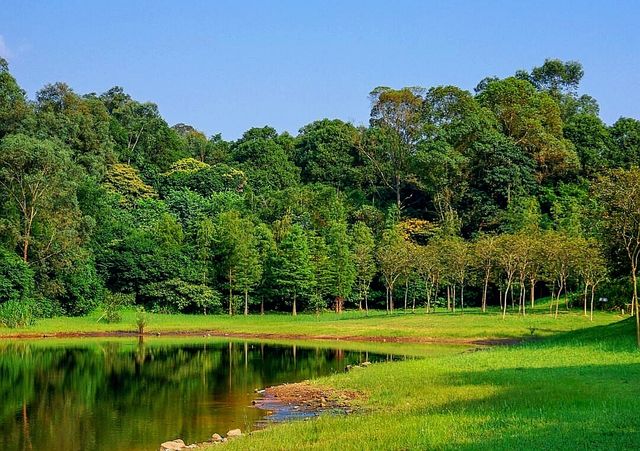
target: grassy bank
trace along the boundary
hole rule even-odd
[[[559,318],[555,319],[547,313],[546,305],[542,304],[524,317],[514,313],[502,319],[497,309],[483,314],[477,309],[468,309],[463,312],[452,313],[442,312],[427,314],[420,308],[415,313],[399,311],[391,316],[383,312],[372,312],[367,316],[361,312],[346,312],[342,314],[326,313],[319,315],[305,314],[294,317],[284,314],[276,314],[240,316],[213,315],[183,315],[149,314],[149,323],[145,330],[152,334],[162,333],[199,332],[217,334],[245,334],[251,336],[282,338],[353,338],[365,340],[383,340],[388,337],[409,340],[445,339],[465,339],[519,338],[533,336],[543,337],[595,325],[606,325],[622,318],[615,313],[597,312],[592,323],[583,317],[579,309],[561,313]],[[37,336],[55,334],[73,334],[131,332],[136,330],[134,311],[124,311],[122,322],[109,324],[98,320],[100,315],[96,313],[85,317],[69,318],[55,318],[39,320],[34,326],[12,329],[0,327],[0,337],[20,335]]]
[[[625,321],[557,334],[552,337],[509,347],[499,347],[482,351],[400,362],[376,364],[364,370],[317,380],[312,383],[339,389],[358,390],[366,394],[359,413],[344,417],[323,416],[315,420],[278,425],[231,443],[229,449],[439,449],[637,449],[640,444],[640,421],[637,404],[640,393],[640,353],[635,349],[633,320]]]

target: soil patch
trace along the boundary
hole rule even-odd
[[[299,383],[285,384],[269,387],[260,391],[261,397],[253,402],[255,407],[267,411],[267,417],[255,426],[264,427],[270,423],[286,421],[293,419],[304,419],[318,415],[324,412],[328,412],[332,414],[348,414],[354,410],[353,401],[363,398],[363,394],[352,390],[337,390],[325,387],[320,387],[310,384],[307,380]]]

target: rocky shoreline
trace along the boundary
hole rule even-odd
[[[363,397],[362,393],[351,390],[338,390],[314,385],[308,380],[302,382],[278,385],[254,391],[261,396],[252,402],[253,406],[267,412],[265,419],[255,424],[259,430],[271,424],[298,419],[308,419],[319,415],[325,412],[332,414],[347,414],[352,413],[354,409],[353,402]],[[232,429],[224,436],[214,432],[210,440],[187,445],[182,439],[176,439],[164,442],[160,445],[159,451],[170,451],[205,448],[225,443],[244,435],[240,429]],[[367,368],[371,362],[364,362],[359,365],[348,365],[344,371],[352,371]]]

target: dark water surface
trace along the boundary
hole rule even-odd
[[[346,365],[369,360],[373,362],[393,358],[389,356],[322,347],[266,344],[253,342],[223,341],[214,338],[197,340],[118,340],[69,342],[18,342],[0,343],[0,436],[4,450],[82,451],[124,449],[132,451],[158,449],[160,442],[180,437],[187,443],[207,440],[215,432],[223,434],[231,428],[251,429],[264,415],[264,411],[251,407],[255,389],[286,382],[294,382],[343,370]]]

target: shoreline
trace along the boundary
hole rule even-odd
[[[71,338],[93,338],[152,337],[189,337],[204,336],[218,338],[236,338],[282,340],[345,341],[352,342],[428,344],[489,346],[512,345],[520,343],[525,340],[521,338],[455,338],[421,337],[366,336],[309,335],[300,334],[262,333],[228,332],[206,329],[196,330],[170,330],[159,332],[147,332],[140,334],[135,331],[111,331],[34,333],[21,333],[0,335],[0,340],[28,340],[50,338],[58,339]]]

